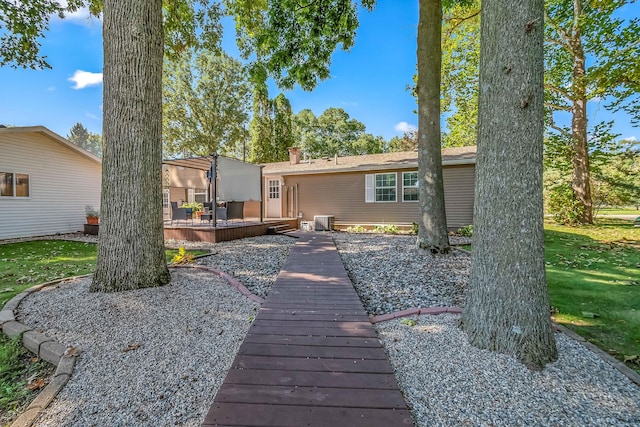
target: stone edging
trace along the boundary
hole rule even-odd
[[[563,325],[552,322],[553,330],[560,332],[580,343],[589,350],[597,355],[611,366],[619,371],[637,385],[640,386],[640,375],[630,368],[592,343]],[[369,320],[373,324],[398,318],[406,317],[414,315],[438,315],[446,313],[461,314],[463,309],[459,307],[432,307],[430,308],[412,308],[392,313],[375,316],[371,316]]]
[[[15,320],[15,311],[25,297],[44,288],[63,282],[87,277],[91,275],[84,275],[60,279],[33,286],[20,293],[7,302],[0,313],[0,325],[4,333],[11,338],[22,336],[22,345],[43,360],[57,366],[51,381],[36,397],[22,414],[12,423],[10,427],[31,427],[42,411],[47,407],[66,384],[70,378],[79,353],[78,349],[71,347],[66,347],[43,334]]]

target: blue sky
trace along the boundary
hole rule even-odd
[[[299,89],[284,92],[291,102],[294,113],[308,107],[318,116],[328,107],[340,107],[367,126],[367,131],[388,139],[395,135],[401,135],[404,128],[417,125],[417,118],[413,112],[416,107],[415,100],[406,89],[415,71],[418,0],[380,1],[373,13],[362,12],[355,45],[349,52],[337,51],[333,56],[330,79],[323,82],[312,92],[305,92]],[[43,125],[65,137],[76,122],[80,122],[92,132],[102,134],[102,43],[100,22],[86,18],[80,13],[61,21],[55,17],[42,43],[42,49],[53,69],[31,70],[0,68],[0,81],[2,88],[2,101],[0,105],[0,124],[19,126]],[[624,138],[640,139],[640,129],[631,125],[628,116],[619,113],[613,116],[605,110],[603,102],[589,102],[589,120],[593,123],[603,120],[615,120],[614,130]],[[230,30],[225,33],[224,47],[231,54],[237,53],[231,25],[226,25]],[[627,12],[635,16],[640,15],[640,6],[633,4]],[[272,85],[270,96],[275,97],[278,92]]]

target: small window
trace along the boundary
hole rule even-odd
[[[204,203],[208,201],[207,198],[207,190],[205,189],[195,189],[195,202]]]
[[[403,172],[403,202],[419,201],[418,184],[418,172]]]
[[[278,180],[269,180],[268,183],[268,198],[271,199],[279,199],[280,197],[280,181]]]
[[[19,197],[26,198],[30,197],[30,182],[29,175],[27,174],[4,172],[0,172],[0,197]]]
[[[396,202],[397,198],[396,192],[397,192],[397,173],[382,173],[380,174],[369,174],[365,176],[365,202],[369,203],[374,202]]]

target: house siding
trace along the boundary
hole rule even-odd
[[[386,224],[407,225],[419,220],[420,210],[418,202],[402,202],[402,172],[414,171],[417,169],[390,169],[374,173],[397,173],[397,202],[365,203],[365,179],[366,173],[356,172],[292,175],[284,177],[284,185],[292,187],[298,186],[298,207],[302,214],[302,219],[311,221],[315,215],[334,215],[336,225],[377,224]],[[443,167],[443,173],[445,192],[445,203],[448,228],[455,229],[471,224],[473,213],[474,180],[475,168],[473,164],[454,166]]]
[[[12,198],[0,197],[0,239],[36,236],[81,231],[85,221],[85,205],[91,205],[95,208],[99,208],[101,187],[101,164],[89,159],[47,136],[37,132],[0,133],[0,172],[29,173],[30,185],[30,198]]]

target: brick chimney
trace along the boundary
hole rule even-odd
[[[299,164],[300,162],[301,156],[301,152],[300,148],[294,147],[290,147],[289,150],[290,160],[290,164],[292,165]]]

